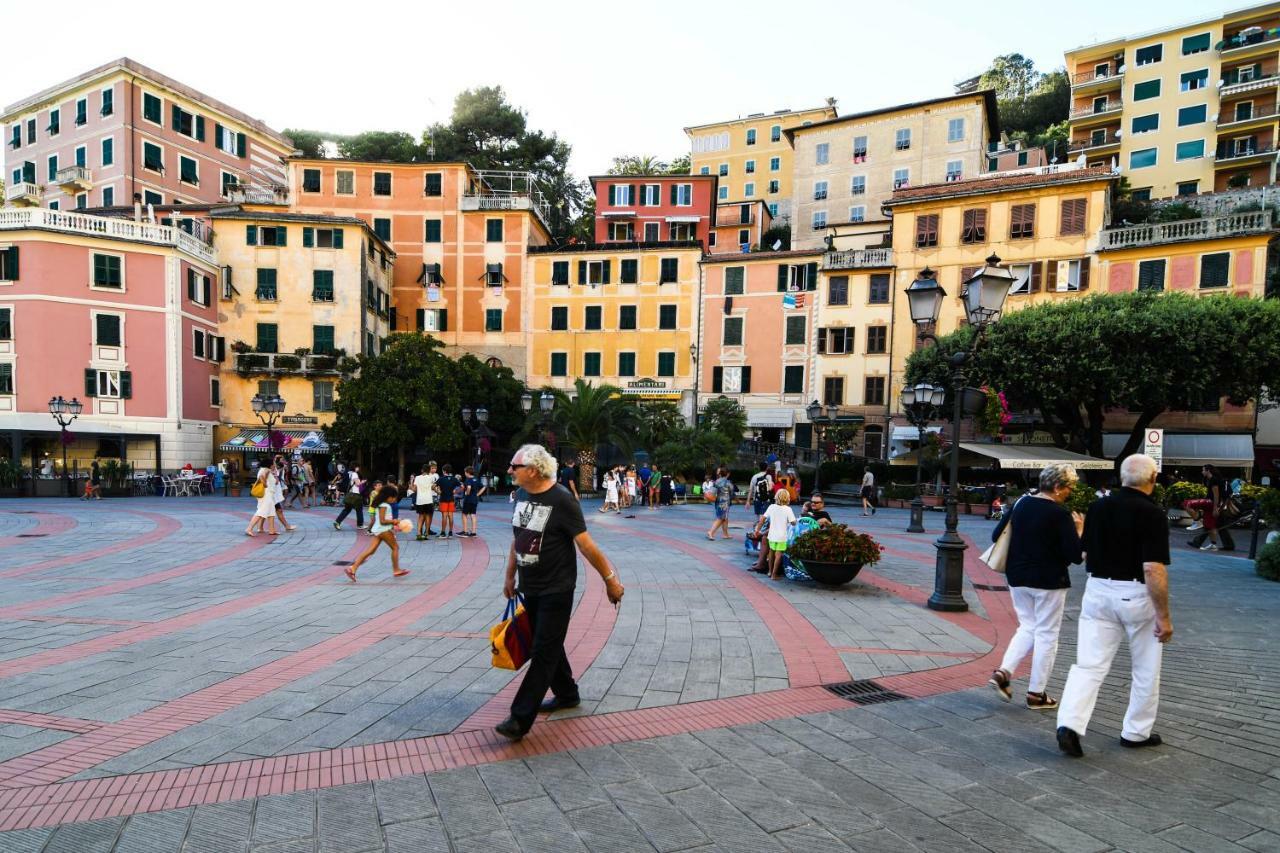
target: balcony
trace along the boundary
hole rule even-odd
[[[1273,73],[1241,81],[1237,75],[1230,75],[1220,79],[1219,88],[1219,97],[1224,99],[1239,94],[1275,87],[1280,84],[1280,74]]]
[[[877,248],[871,249],[828,252],[824,254],[823,263],[823,270],[838,270],[889,267],[893,265],[893,250],[889,248]]]
[[[1257,26],[1247,28],[1225,39],[1219,43],[1218,50],[1220,57],[1223,61],[1241,59],[1275,50],[1280,48],[1280,35]]]
[[[1077,124],[1102,120],[1118,115],[1124,106],[1121,98],[1107,99],[1103,104],[1091,104],[1074,108],[1070,111],[1069,116],[1070,121]]]
[[[42,201],[43,189],[34,183],[22,182],[5,187],[5,201],[16,206],[38,207]]]
[[[1216,155],[1215,168],[1228,167],[1233,167],[1252,162],[1263,162],[1275,159],[1276,153],[1276,146],[1272,143],[1255,144],[1257,143],[1240,148],[1231,146],[1226,144],[1220,145]]]
[[[45,230],[91,237],[108,238],[174,247],[207,264],[216,265],[216,253],[209,243],[177,227],[121,218],[97,216],[68,211],[67,212],[35,207],[21,209],[0,209],[0,231],[38,228]],[[21,186],[32,186],[38,193],[39,189],[33,185],[18,184],[6,189],[6,199]]]
[[[466,211],[506,211],[529,210],[540,218],[544,225],[549,222],[549,206],[532,173],[511,171],[479,170],[471,173],[470,185],[461,198],[461,210]]]
[[[1092,135],[1087,139],[1070,142],[1067,154],[1072,155],[1083,153],[1087,156],[1101,154],[1120,145],[1121,139],[1118,131],[1113,129],[1099,135]]]
[[[334,355],[320,355],[312,354],[304,356],[281,353],[261,353],[245,352],[236,354],[235,369],[240,375],[271,375],[275,376],[288,375],[298,376],[337,375],[339,372],[337,368],[338,357]]]
[[[1099,91],[1121,85],[1124,75],[1124,66],[1117,67],[1113,64],[1109,64],[1106,72],[1094,70],[1078,73],[1072,76],[1071,84],[1073,90],[1092,90]]]
[[[1276,115],[1280,115],[1280,108],[1274,103],[1259,106],[1254,105],[1249,116],[1240,117],[1233,109],[1225,108],[1217,116],[1217,127],[1219,131],[1240,130],[1254,126],[1258,123],[1267,124],[1275,123]]]
[[[1108,229],[1101,231],[1099,245],[1100,251],[1134,248],[1174,243],[1267,233],[1272,230],[1272,211],[1258,211],[1220,216],[1153,224]]]
[[[83,166],[69,166],[58,170],[56,174],[56,183],[67,193],[71,195],[90,191],[93,186],[91,170]]]

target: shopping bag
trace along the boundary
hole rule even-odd
[[[491,628],[490,633],[492,656],[492,666],[503,669],[516,670],[520,669],[530,656],[532,644],[532,630],[529,617],[523,605],[522,595],[508,600],[501,622]]]
[[[1012,521],[1011,518],[996,541],[985,551],[981,554],[980,559],[995,572],[1001,573],[1005,572],[1009,546],[1011,539]]]

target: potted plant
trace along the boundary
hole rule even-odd
[[[842,524],[831,524],[807,532],[797,537],[788,550],[788,555],[795,564],[816,582],[823,585],[836,586],[846,583],[854,578],[864,566],[880,560],[882,547],[866,534],[856,532]]]
[[[11,459],[0,458],[0,497],[20,497],[22,480],[24,473],[24,469],[16,464]]]
[[[251,345],[242,340],[237,340],[232,343],[230,347],[233,352],[240,354],[250,352],[252,349]]]

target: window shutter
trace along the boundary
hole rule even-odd
[[[447,309],[443,308],[438,309],[438,329],[442,332],[448,330],[447,315]]]
[[[611,268],[611,260],[604,260],[602,266],[602,284],[610,284]]]
[[[1085,257],[1080,260],[1079,286],[1079,290],[1084,291],[1088,289],[1089,285],[1089,280],[1090,258]]]
[[[201,276],[201,286],[202,304],[207,305],[211,304],[211,294],[212,280],[210,276]]]
[[[741,393],[750,393],[751,366],[743,366],[741,369]]]
[[[720,393],[723,389],[723,368],[720,366],[713,367],[712,382],[712,393]]]
[[[851,353],[854,348],[854,329],[851,327],[844,329],[844,351],[847,353]]]
[[[181,108],[175,104],[172,107],[172,128],[175,130],[179,129],[181,117]]]
[[[807,264],[806,277],[806,283],[805,290],[814,291],[817,289],[818,274],[818,262],[812,262]]]
[[[818,354],[825,354],[827,351],[827,340],[828,330],[824,328],[819,328],[817,331],[817,335],[816,340],[817,346],[816,350]]]
[[[635,205],[638,200],[638,189],[637,185],[632,184],[634,185],[630,185],[630,200],[631,204]]]
[[[131,371],[120,371],[120,394],[122,399],[131,399],[132,393]]]
[[[611,184],[608,189],[608,205],[613,207],[616,203],[616,185]]]
[[[85,368],[85,380],[84,395],[88,398],[92,398],[97,396],[97,371],[91,368]]]
[[[256,225],[246,225],[246,241],[247,245],[254,246],[258,245],[258,229]]]
[[[217,336],[215,339],[216,344],[214,361],[221,362],[225,361],[225,337]]]
[[[196,140],[201,142],[205,141],[205,118],[201,115],[197,115],[195,119],[195,128]]]
[[[415,310],[416,322],[416,330],[420,332],[425,330],[425,309],[419,308]]]
[[[19,277],[19,246],[11,246],[7,251],[8,256],[6,276],[9,281],[17,280]]]
[[[279,225],[276,229],[277,236],[276,245],[280,247],[283,247],[287,245],[287,227],[283,225]]]
[[[786,292],[788,288],[789,265],[785,264],[779,264],[777,275],[777,292]]]
[[[335,249],[343,249],[343,229],[339,228],[333,229],[332,246]]]
[[[215,122],[215,147],[220,150],[223,148],[224,140],[224,130],[221,124]]]
[[[672,184],[670,187],[670,205],[677,205],[679,200],[678,189],[678,185]]]
[[[305,248],[310,248],[314,246],[314,229],[311,227],[304,227],[302,232],[303,246]]]
[[[1058,261],[1054,260],[1045,261],[1047,267],[1046,284],[1046,292],[1053,292],[1057,290],[1058,268]],[[1032,290],[1038,289],[1033,285]]]
[[[237,134],[237,156],[242,158],[246,156],[246,136],[242,133]]]
[[[1042,262],[1034,262],[1031,266],[1031,273],[1029,287],[1029,292],[1039,292],[1041,287]]]
[[[187,269],[187,295],[188,301],[194,302],[198,301],[196,290],[196,277],[194,269]]]
[[[583,260],[578,260],[578,274],[577,276],[579,285],[585,285],[587,282],[587,261]]]

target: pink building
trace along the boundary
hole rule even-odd
[[[706,252],[710,247],[710,235],[714,227],[718,177],[709,175],[625,175],[621,176],[599,176],[590,178],[596,197],[594,240],[597,244],[618,242],[629,243],[681,242],[700,241]]]
[[[162,205],[221,201],[232,187],[283,188],[286,182],[282,159],[292,151],[292,143],[264,123],[130,59],[122,58],[32,95],[6,107],[0,118],[5,152],[5,200],[11,204],[64,210],[131,205],[136,197],[145,204]]]
[[[69,465],[84,471],[95,457],[126,459],[141,469],[176,468],[188,462],[200,467],[209,463],[214,425],[220,418],[219,362],[224,358],[224,343],[217,333],[217,266],[212,248],[201,235],[209,234],[206,219],[189,211],[157,211],[174,225],[35,208],[0,210],[0,437],[10,458],[24,467],[38,471],[45,456],[62,466],[58,427],[47,409],[51,396],[78,397],[84,404],[83,413],[70,429],[76,439],[68,448]]]

